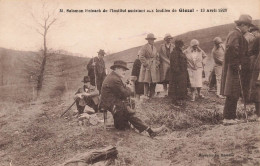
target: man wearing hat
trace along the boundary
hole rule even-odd
[[[154,44],[154,40],[156,39],[152,33],[149,33],[146,38],[146,40],[149,42],[143,46],[140,50],[140,60],[142,64],[141,66],[139,78],[139,82],[143,82],[144,84],[144,95],[147,97],[152,97],[155,95],[155,91],[156,83],[160,82],[160,77],[159,66],[160,64],[159,55],[156,48]]]
[[[235,29],[230,32],[227,37],[226,42],[226,49],[224,58],[224,62],[222,75],[221,86],[221,95],[226,96],[226,99],[223,114],[224,118],[223,123],[230,124],[237,123],[236,117],[236,113],[237,103],[241,93],[241,89],[248,86],[244,84],[246,82],[243,76],[244,76],[243,71],[247,71],[249,59],[247,55],[248,45],[246,40],[243,35],[247,32],[252,25],[252,17],[248,15],[241,15],[238,20],[235,21],[236,25]],[[244,97],[247,95],[243,92]]]
[[[96,86],[96,87],[99,91],[100,94],[102,84],[104,79],[106,76],[105,62],[104,62],[103,58],[105,54],[104,50],[100,49],[98,53],[98,57],[95,57],[90,60],[87,66],[88,74],[88,75],[90,79],[91,85]]]
[[[167,84],[169,83],[169,79],[170,61],[170,54],[172,53],[174,46],[171,42],[172,38],[173,37],[169,34],[166,34],[164,38],[165,43],[163,43],[160,47],[159,51],[160,63],[160,82],[162,82],[165,93],[167,93]]]
[[[123,130],[129,129],[131,124],[140,132],[147,131],[151,137],[155,136],[156,134],[162,130],[162,128],[156,129],[152,129],[145,124],[136,116],[134,111],[130,109],[129,104],[127,101],[127,97],[129,97],[133,92],[130,85],[128,87],[124,84],[122,80],[125,76],[126,72],[126,70],[130,70],[127,67],[127,63],[123,61],[119,60],[114,62],[114,63],[110,68],[113,70],[104,80],[101,92],[101,101],[100,105],[101,109],[110,111],[112,113],[114,120],[114,125],[116,129]]]
[[[212,56],[214,60],[215,63],[214,70],[216,76],[217,92],[217,96],[220,98],[225,98],[221,95],[220,94],[221,77],[222,75],[222,67],[224,59],[225,49],[221,38],[220,37],[216,37],[213,39],[214,45],[214,46],[212,50]]]
[[[93,86],[90,84],[90,80],[89,76],[84,76],[84,79],[82,81],[84,84],[84,86],[78,89],[78,90],[75,94],[74,99],[76,100],[76,104],[78,112],[79,115],[83,113],[86,105],[87,105],[95,110],[96,113],[98,110],[99,97],[99,93],[95,88],[95,86]]]
[[[244,35],[246,39],[248,42],[248,49],[250,60],[250,73],[246,73],[250,76],[249,83],[250,81],[249,85],[248,100],[255,103],[255,112],[258,119],[259,121],[260,113],[260,75],[259,77],[260,69],[260,37],[259,28],[256,26],[252,26],[254,27],[250,27],[249,32]]]

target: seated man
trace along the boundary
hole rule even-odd
[[[97,91],[94,85],[93,87],[90,83],[90,78],[87,76],[85,76],[82,82],[84,82],[84,86],[83,87],[78,89],[78,90],[75,94],[74,99],[76,100],[76,104],[78,112],[79,115],[83,113],[86,105],[94,109],[96,113],[98,111],[99,95],[98,89]]]
[[[156,136],[158,132],[162,131],[163,127],[156,129],[152,129],[142,122],[136,115],[133,110],[130,109],[129,105],[131,105],[127,102],[127,98],[134,92],[131,89],[131,85],[128,87],[123,83],[122,78],[124,78],[126,73],[126,70],[130,70],[127,67],[127,63],[123,61],[119,60],[114,62],[114,63],[115,64],[110,67],[113,71],[106,77],[102,85],[101,94],[101,101],[100,106],[103,110],[107,110],[111,112],[113,116],[114,120],[114,125],[116,129],[123,130],[131,128],[129,123],[130,123],[140,132],[146,131],[149,133],[150,137],[152,137]]]

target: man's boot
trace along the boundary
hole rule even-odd
[[[149,134],[149,136],[153,138],[154,137],[158,135],[158,134],[164,130],[165,126],[165,125],[160,126],[162,127],[156,128],[150,128],[150,127],[146,130]]]

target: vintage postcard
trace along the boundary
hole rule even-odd
[[[254,0],[99,0],[0,0],[0,166],[51,166],[55,165],[68,166],[90,165],[143,166],[192,166],[225,165],[229,166],[260,165],[260,73],[260,31],[260,0]]]

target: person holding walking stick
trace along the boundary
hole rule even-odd
[[[226,99],[223,114],[224,117],[223,124],[234,124],[238,122],[236,116],[237,102],[242,92],[243,94],[244,102],[246,102],[245,96],[247,95],[243,90],[247,85],[243,84],[247,81],[244,81],[245,78],[243,73],[242,73],[247,66],[247,61],[248,63],[249,58],[247,54],[248,45],[246,40],[243,35],[248,31],[251,26],[253,26],[252,21],[252,17],[249,15],[241,15],[238,20],[235,21],[236,25],[235,29],[230,32],[227,37],[226,42],[226,47],[221,83],[221,89],[220,94],[226,96]]]
[[[87,66],[88,73],[88,77],[89,75],[91,85],[96,86],[97,90],[99,90],[99,93],[101,93],[101,87],[104,80],[106,76],[106,72],[105,63],[103,59],[105,54],[104,50],[102,50],[100,49],[98,53],[98,57],[95,57],[90,60]]]

